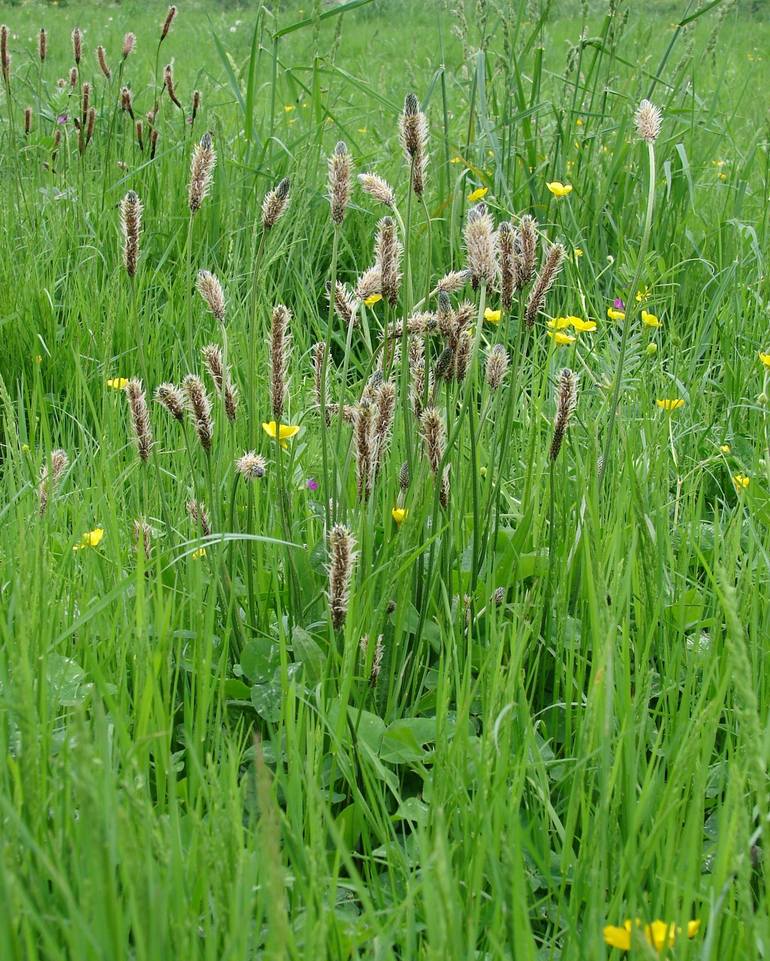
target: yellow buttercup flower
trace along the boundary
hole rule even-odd
[[[566,318],[575,331],[582,332],[594,332],[597,328],[596,322],[575,316],[570,316]]]
[[[95,530],[87,532],[82,535],[80,543],[73,546],[73,550],[77,551],[89,547],[97,547],[102,541],[104,534],[104,529],[100,528],[93,529]]]
[[[284,111],[285,113],[289,113],[293,112],[296,109],[295,106],[296,105],[288,104],[284,106]]]
[[[733,476],[733,480],[735,484],[737,489],[745,489],[750,485],[750,479],[746,474],[739,473]]]
[[[376,304],[382,300],[382,293],[374,293],[364,299],[364,304],[367,306],[372,306]]]
[[[470,193],[467,198],[469,202],[475,202],[480,200],[484,198],[488,192],[488,187],[479,187]]]
[[[673,398],[671,399],[660,399],[656,400],[656,405],[660,408],[667,411],[671,411],[679,409],[685,405],[685,401],[680,398]]]
[[[653,328],[658,328],[663,325],[657,316],[643,309],[641,312],[641,318],[644,325]]]
[[[404,508],[394,507],[391,512],[393,519],[399,527],[408,516],[408,509]]]
[[[562,330],[568,328],[571,323],[571,317],[558,317],[547,321],[546,325],[549,329],[556,330]]]
[[[117,378],[111,378],[106,380],[106,386],[115,390],[122,390],[126,387],[128,383],[128,379],[123,377]]]
[[[577,258],[575,259],[582,257],[584,252],[582,248],[576,247],[573,250],[574,257]]]
[[[572,192],[573,188],[571,184],[564,184],[558,181],[548,182],[546,184],[547,189],[551,192],[551,194],[558,198],[562,198],[567,196]]]
[[[281,423],[278,429],[278,439],[283,449],[287,449],[288,445],[287,440],[293,438],[299,432],[300,427]],[[263,430],[267,433],[269,437],[276,439],[276,421],[262,422]]]
[[[641,303],[649,299],[651,293],[649,288],[645,286],[637,291],[635,298],[637,303]]]
[[[728,444],[722,444],[719,448],[720,452],[724,454],[730,454],[731,452],[731,446]]]
[[[607,311],[607,315],[609,319],[616,321],[621,321],[625,319],[625,313],[623,310],[619,310],[611,307]]]
[[[554,331],[548,331],[548,336],[552,338],[555,344],[560,346],[573,344],[577,340],[574,336],[567,334],[559,330]]]
[[[206,547],[201,547],[193,551],[191,555],[190,555],[192,559],[199,559],[206,555]]]
[[[457,164],[464,163],[463,158],[458,155],[456,155],[450,159],[450,163],[455,165]]]
[[[637,918],[635,924],[636,928],[643,932],[643,936],[647,943],[659,953],[675,944],[677,937],[683,933],[681,928],[672,923],[667,923],[660,920],[656,920],[643,926]],[[624,951],[630,951],[632,940],[632,932],[634,925],[631,920],[627,918],[622,927],[609,925],[604,928],[603,933],[606,944]],[[700,926],[699,919],[688,922],[686,933],[688,938],[694,938],[698,931]]]
[[[764,353],[760,352],[758,356],[762,364],[766,366],[766,367],[770,367],[770,353]]]
[[[501,310],[493,310],[489,308],[486,308],[484,314],[484,319],[492,323],[498,324],[500,321],[502,313]]]

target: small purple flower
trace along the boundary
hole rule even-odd
[[[622,299],[618,297],[613,301],[613,305],[614,309],[619,310],[625,310],[625,304]]]
[[[317,481],[313,478],[309,478],[306,483],[307,488],[312,492],[319,490],[319,485]]]
[[[58,115],[56,120],[57,124],[66,124],[68,120],[68,115],[65,113],[61,113],[63,114]]]

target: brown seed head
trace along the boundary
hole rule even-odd
[[[462,289],[472,278],[471,271],[466,269],[459,271],[454,271],[447,274],[439,281],[435,289],[434,293],[441,293],[450,294]]]
[[[289,178],[284,178],[279,184],[265,195],[262,206],[262,224],[264,229],[272,229],[284,214],[288,205],[290,190],[290,182]]]
[[[141,120],[136,120],[135,124],[135,128],[138,146],[143,153],[144,150],[143,125]]]
[[[405,99],[404,108],[400,117],[399,126],[400,141],[405,154],[406,161],[411,171],[411,185],[415,193],[420,197],[424,191],[424,181],[428,158],[427,148],[428,138],[428,129],[425,114],[420,110],[417,98],[414,94],[409,94]]]
[[[103,75],[109,80],[113,76],[106,60],[106,53],[103,46],[99,45],[97,48],[97,59],[99,67]]]
[[[8,46],[9,34],[8,28],[4,23],[0,27],[0,65],[4,82],[7,88],[10,82],[10,67],[11,59]]]
[[[197,375],[187,374],[181,386],[187,401],[187,407],[194,425],[200,444],[207,454],[211,451],[213,431],[213,423],[211,415],[211,403],[202,381]]]
[[[379,269],[382,295],[393,307],[397,304],[401,279],[400,265],[403,249],[397,235],[395,223],[391,217],[383,217],[378,224],[375,248],[375,256],[376,264]]]
[[[72,32],[71,36],[73,51],[73,55],[76,66],[79,66],[82,58],[82,32],[79,27],[75,27]]]
[[[130,90],[127,86],[123,86],[121,89],[120,101],[122,110],[128,113],[132,119],[135,119],[132,102],[132,95]]]
[[[202,354],[205,365],[214,384],[217,394],[221,394],[227,377],[227,372],[224,365],[223,356],[220,348],[212,343],[202,348]]]
[[[285,406],[288,388],[287,381],[291,340],[289,326],[291,319],[291,312],[283,305],[277,305],[273,310],[271,320],[270,347],[270,385],[272,412],[276,421],[280,422]]]
[[[221,323],[225,323],[225,313],[226,305],[222,287],[216,276],[207,270],[199,270],[196,282],[196,288],[214,317]]]
[[[47,36],[47,32],[45,28],[41,28],[38,35],[38,56],[41,63],[46,61],[47,55],[48,46],[47,45],[48,40]]]
[[[358,181],[364,191],[371,196],[378,202],[392,208],[395,204],[395,198],[393,190],[389,184],[381,177],[372,173],[363,173],[358,175]]]
[[[339,141],[336,146],[328,161],[328,194],[330,205],[332,222],[338,225],[343,222],[345,214],[350,198],[352,166],[352,159],[346,145],[343,141]]]
[[[129,32],[124,35],[122,51],[122,57],[124,61],[132,53],[135,48],[136,38],[134,34]]]
[[[33,114],[32,107],[29,106],[24,109],[24,132],[27,137],[30,133],[32,128],[32,120]]]
[[[120,209],[121,226],[124,238],[123,255],[124,266],[129,277],[135,276],[139,251],[139,237],[141,229],[142,211],[142,204],[137,194],[132,189],[125,196],[121,202]]]
[[[521,219],[515,242],[515,286],[518,292],[529,284],[535,272],[537,253],[537,223],[530,215],[524,215]]]
[[[648,143],[654,143],[657,139],[660,133],[662,122],[662,118],[661,111],[647,99],[643,99],[635,113],[634,120],[638,136]]]
[[[554,430],[549,452],[549,459],[553,462],[557,459],[568,426],[577,404],[577,375],[568,368],[561,370],[557,394],[557,408],[554,423]]]
[[[189,210],[194,213],[199,209],[209,190],[216,161],[216,155],[213,148],[211,135],[207,132],[203,136],[200,141],[195,147],[192,155],[190,171],[190,179],[188,193]]]
[[[455,365],[454,374],[455,378],[458,382],[462,382],[466,375],[470,361],[472,351],[473,341],[470,331],[465,330],[457,337],[457,345],[455,353]]]
[[[156,154],[158,138],[159,134],[157,128],[152,127],[150,134],[150,159],[154,159]]]
[[[329,533],[329,586],[328,595],[333,629],[338,630],[343,627],[348,611],[350,585],[355,559],[355,540],[349,528],[341,524],[335,524]]]
[[[201,105],[201,94],[199,90],[194,90],[192,99],[191,122],[194,122]]]
[[[168,63],[164,69],[164,86],[168,93],[170,99],[179,109],[183,109],[182,105],[177,96],[175,86],[172,63]]]
[[[91,141],[94,133],[96,112],[95,107],[91,106],[89,109],[86,122],[85,143],[87,146]]]
[[[371,296],[377,294],[382,294],[382,280],[381,271],[379,265],[375,264],[364,272],[357,281],[356,290],[356,298],[362,302]]]
[[[565,248],[559,243],[552,245],[546,254],[540,270],[536,278],[527,303],[525,313],[525,321],[528,327],[532,328],[537,317],[544,307],[547,294],[562,269],[565,256]]]
[[[399,486],[402,491],[406,491],[410,485],[410,476],[409,465],[407,461],[404,461],[401,466],[399,473]]]
[[[357,299],[344,283],[336,281],[334,289],[333,301],[335,311],[346,328],[357,323],[360,303]]]
[[[130,412],[134,437],[140,459],[144,462],[148,461],[153,445],[153,441],[146,399],[141,380],[133,378],[126,385],[125,390]]]
[[[203,502],[192,499],[186,502],[186,509],[189,515],[196,525],[200,526],[201,531],[205,537],[210,536],[212,532],[206,508]]]
[[[159,403],[179,422],[183,422],[184,417],[185,405],[184,397],[179,389],[173,383],[163,383],[156,388],[154,396],[155,400]]]
[[[68,454],[63,449],[56,449],[51,452],[50,459],[50,464],[44,463],[41,468],[39,486],[39,512],[42,516],[46,511],[50,497],[54,495],[69,464]]]
[[[408,349],[409,367],[411,376],[410,387],[410,396],[413,413],[419,419],[422,413],[425,388],[425,364],[424,339],[420,334],[410,338]]]
[[[486,380],[490,390],[495,391],[499,389],[508,369],[509,363],[508,353],[502,344],[496,344],[490,352],[487,359],[486,372]]]
[[[136,554],[141,548],[143,555],[146,561],[151,557],[153,530],[147,522],[142,519],[134,519],[132,526],[132,533],[133,549]]]
[[[385,380],[376,391],[374,403],[374,414],[372,424],[372,441],[371,486],[373,487],[378,472],[381,468],[390,446],[396,407],[396,389],[394,383]]]
[[[438,472],[446,444],[446,431],[444,423],[438,410],[434,407],[428,407],[422,413],[421,422],[424,442],[431,470],[434,474]]]
[[[371,492],[372,468],[373,464],[372,449],[372,438],[373,410],[371,402],[367,399],[361,402],[355,409],[354,424],[356,462],[357,490],[359,498],[363,501],[367,500]]]
[[[168,35],[177,13],[177,9],[176,5],[171,5],[168,9],[167,14],[163,23],[161,32],[160,41],[162,43]]]

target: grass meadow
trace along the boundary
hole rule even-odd
[[[92,2],[3,4],[0,37],[0,799],[0,957],[5,961],[443,961],[766,958],[770,947],[770,899],[763,855],[769,816],[770,290],[768,278],[770,7],[761,1],[477,0],[222,3]]]

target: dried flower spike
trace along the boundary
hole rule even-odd
[[[177,13],[177,9],[176,5],[171,5],[168,9],[167,14],[163,23],[161,32],[160,41],[162,43],[168,35]]]
[[[26,137],[30,134],[32,127],[32,120],[33,114],[32,107],[29,106],[24,109],[24,133]]]
[[[151,558],[153,530],[147,522],[142,519],[133,520],[132,531],[133,548],[135,553],[139,553],[140,545],[143,552],[144,559],[147,560]]]
[[[124,35],[122,51],[122,57],[124,61],[133,51],[135,47],[136,39],[135,35],[131,32],[129,32]]]
[[[73,49],[73,55],[76,66],[79,66],[82,58],[82,32],[79,27],[75,27],[72,32],[71,37]]]
[[[485,204],[480,202],[468,212],[464,232],[467,266],[470,272],[474,290],[483,282],[489,289],[494,285],[497,271],[495,238],[492,219]]]
[[[211,451],[213,431],[213,423],[211,415],[211,403],[202,381],[197,375],[189,374],[184,378],[182,385],[187,401],[187,405],[200,443],[207,455]]]
[[[420,197],[424,191],[424,181],[428,158],[427,150],[428,132],[427,121],[424,113],[420,110],[417,98],[414,94],[409,94],[405,99],[403,111],[400,117],[399,126],[400,141],[405,153],[406,160],[410,167],[412,189]]]
[[[560,374],[557,398],[557,407],[554,425],[554,431],[549,452],[549,459],[553,462],[557,459],[568,425],[577,403],[577,375],[568,368],[564,368]]]
[[[139,456],[143,462],[147,462],[153,446],[153,441],[146,399],[141,381],[135,378],[129,380],[124,389],[128,402],[132,423],[133,432]]]
[[[180,109],[183,109],[182,105],[177,96],[175,88],[175,84],[173,74],[173,68],[171,62],[164,67],[164,86],[167,91],[172,103]]]
[[[129,277],[135,276],[139,251],[139,237],[141,228],[142,204],[137,194],[132,189],[125,196],[121,202],[120,209],[121,226],[124,238],[123,255],[124,265]]]
[[[397,305],[401,278],[400,265],[403,248],[397,236],[395,221],[390,217],[383,217],[378,224],[375,251],[376,266],[379,270],[381,294],[393,306]]]
[[[154,395],[155,401],[164,406],[174,419],[181,423],[184,419],[185,403],[184,398],[180,390],[173,383],[163,383],[157,387]]]
[[[7,88],[10,82],[10,64],[11,60],[8,47],[9,31],[7,25],[3,24],[0,27],[0,65],[4,82]]]
[[[634,120],[638,136],[646,142],[651,144],[656,141],[660,133],[662,121],[661,111],[647,99],[643,99],[635,113]]]
[[[329,590],[328,594],[333,628],[338,631],[344,624],[348,612],[349,596],[349,591],[355,559],[355,540],[350,529],[343,525],[337,523],[329,533]]]
[[[199,209],[209,190],[216,161],[216,155],[213,149],[211,134],[206,132],[194,149],[191,161],[190,178],[188,193],[189,210],[194,213]]]
[[[201,531],[205,537],[210,536],[212,532],[206,508],[203,502],[192,499],[186,502],[186,509],[188,514],[195,523],[200,526]]]
[[[110,81],[112,74],[106,60],[106,53],[103,46],[99,45],[97,48],[97,59],[99,67],[103,75]]]
[[[339,141],[328,161],[328,193],[331,211],[331,217],[334,224],[339,225],[343,222],[345,214],[350,198],[352,166],[352,158],[344,141]]]
[[[496,344],[490,352],[487,360],[486,373],[486,379],[491,391],[496,391],[500,387],[507,371],[509,364],[509,358],[505,347],[501,344]]]
[[[335,311],[344,324],[345,328],[356,324],[358,317],[358,312],[360,303],[344,283],[337,281],[335,284],[333,297],[329,296],[333,301]]]
[[[528,215],[524,215],[521,219],[516,240],[516,270],[515,285],[518,292],[530,283],[535,271],[537,250],[537,225],[535,219]]]
[[[190,123],[193,124],[201,105],[201,94],[199,90],[194,90],[192,98],[192,108],[191,112]]]
[[[45,62],[47,55],[47,32],[45,28],[41,28],[38,35],[38,56],[41,63]]]
[[[123,111],[128,113],[133,120],[135,119],[132,102],[132,97],[130,89],[126,86],[121,87],[121,108]]]

